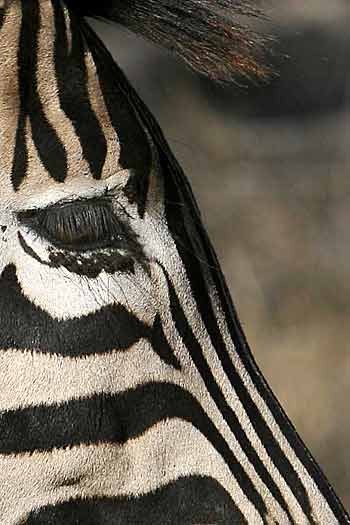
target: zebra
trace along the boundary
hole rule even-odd
[[[130,0],[86,3],[73,0],[3,0],[0,9],[0,185],[0,521],[2,525],[77,524],[91,525],[306,524],[330,525],[350,523],[350,517],[281,408],[252,357],[190,186],[154,119],[85,18],[90,16],[116,22],[180,55],[195,70],[221,82],[254,75],[264,79],[269,71],[261,62],[264,44],[259,37],[235,20],[244,15],[256,16],[255,3],[229,0]]]

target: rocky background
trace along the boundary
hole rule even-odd
[[[254,355],[274,391],[346,506],[350,509],[350,232],[350,6],[348,0],[283,0],[266,0],[269,21],[262,28],[278,37],[272,63],[279,74],[267,87],[229,88],[217,87],[194,75],[165,53],[122,31],[98,24],[98,30],[134,85],[160,121],[167,138],[189,176],[202,209],[204,219],[216,248]]]

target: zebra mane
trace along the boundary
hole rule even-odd
[[[265,62],[266,39],[242,23],[242,17],[261,17],[261,10],[256,6],[257,0],[109,0],[97,2],[87,2],[75,0],[65,0],[66,5],[79,16],[84,16],[102,19],[118,23],[133,32],[169,50],[179,56],[194,70],[214,80],[224,82],[232,81],[238,78],[265,79],[269,76],[269,69]]]

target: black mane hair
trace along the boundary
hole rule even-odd
[[[108,20],[117,23],[178,55],[194,70],[216,81],[226,82],[241,78],[264,80],[269,76],[269,70],[264,61],[266,39],[242,23],[243,17],[258,17],[262,14],[257,5],[257,0],[106,0],[86,2],[82,0],[65,0],[66,5],[78,15]]]

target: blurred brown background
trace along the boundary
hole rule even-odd
[[[216,87],[197,77],[166,54],[127,33],[108,26],[96,25],[117,60],[160,122],[166,136],[192,183],[255,357],[273,389],[303,438],[321,465],[346,506],[350,509],[350,342],[350,177],[350,5],[348,0],[284,0],[269,0],[267,4],[270,20],[265,29],[278,37],[273,62],[280,75],[266,87],[242,89]]]

